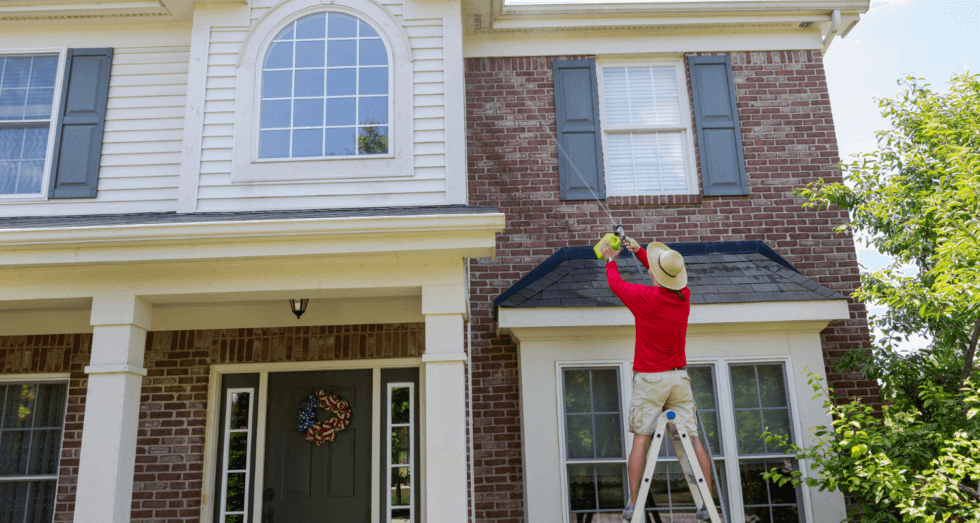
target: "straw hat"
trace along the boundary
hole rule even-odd
[[[669,248],[665,244],[657,242],[650,242],[647,247],[651,276],[664,287],[674,290],[680,290],[687,286],[688,279],[683,256],[678,252]]]

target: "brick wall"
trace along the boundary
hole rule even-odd
[[[562,246],[592,244],[611,227],[605,211],[594,201],[560,201],[557,165],[558,153],[550,134],[555,128],[552,60],[586,57],[560,57],[467,59],[466,68],[469,191],[470,205],[494,205],[506,214],[506,231],[498,237],[496,260],[482,259],[472,265],[471,297],[474,339],[473,350],[474,448],[477,521],[504,523],[524,521],[519,408],[519,382],[516,345],[507,337],[498,337],[491,313],[493,299]],[[852,238],[831,231],[846,219],[846,213],[836,209],[820,211],[804,210],[792,190],[818,179],[839,180],[837,147],[821,53],[814,51],[734,53],[732,59],[750,195],[735,197],[684,196],[611,198],[606,202],[627,233],[642,242],[762,240],[811,279],[848,297],[859,284],[859,272]],[[851,319],[821,332],[825,359],[829,363],[851,347],[870,348],[865,308],[851,301]],[[876,386],[853,375],[829,374],[829,379],[839,395],[864,397],[872,404],[879,403]]]
[[[202,487],[208,384],[210,365],[220,363],[246,363],[381,358],[419,357],[424,352],[424,323],[158,332],[148,333],[145,363],[148,373],[142,384],[134,485],[132,523],[189,523],[199,521]],[[71,372],[55,517],[55,522],[72,521],[73,517],[87,378],[83,370],[90,360],[92,335],[88,334],[0,337],[0,356],[4,373],[16,374],[34,372]]]

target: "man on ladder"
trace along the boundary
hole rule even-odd
[[[608,285],[634,316],[636,334],[632,396],[629,415],[629,429],[634,434],[633,445],[628,464],[630,500],[623,514],[624,520],[633,521],[642,475],[644,480],[643,496],[648,491],[652,468],[645,474],[647,454],[661,414],[672,410],[677,416],[670,421],[678,430],[672,433],[679,460],[685,469],[693,468],[684,460],[683,446],[679,444],[680,434],[684,434],[693,446],[709,494],[705,500],[697,485],[692,483],[691,470],[684,471],[698,507],[697,519],[705,521],[718,517],[710,498],[711,484],[711,463],[708,455],[698,439],[695,407],[690,379],[686,370],[685,341],[690,308],[690,292],[687,288],[687,275],[682,254],[654,241],[648,245],[649,253],[630,238],[625,245],[645,266],[654,283],[654,287],[627,283],[620,277],[615,260],[622,250],[613,250],[606,241],[600,245],[605,260]],[[661,430],[655,452],[659,452],[662,435]],[[644,515],[639,513],[637,521],[644,521]],[[651,267],[648,257],[657,262]],[[642,510],[645,499],[640,504]]]

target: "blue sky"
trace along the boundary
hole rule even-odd
[[[875,98],[893,98],[901,89],[896,80],[910,74],[923,79],[937,89],[945,91],[951,73],[980,69],[980,0],[894,0],[872,2],[872,7],[845,39],[835,39],[824,58],[840,154],[845,162],[850,155],[876,150],[875,131],[888,128],[890,124],[882,118]],[[858,244],[858,260],[871,271],[882,267],[889,261],[883,256]],[[902,348],[911,349],[924,346],[925,339],[912,339]],[[870,313],[881,313],[883,308],[871,307]]]

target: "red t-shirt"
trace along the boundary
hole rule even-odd
[[[607,279],[610,287],[635,317],[636,332],[635,353],[633,370],[637,372],[662,372],[686,365],[685,343],[688,320],[690,312],[690,291],[686,287],[680,291],[684,297],[683,302],[672,290],[661,287],[627,283],[620,277],[617,265],[613,262],[606,264]],[[646,251],[642,249],[635,254],[645,267],[649,268]]]

